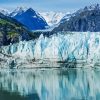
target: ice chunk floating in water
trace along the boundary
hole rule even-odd
[[[20,41],[19,43],[8,46],[3,48],[2,52],[6,53],[7,54],[11,54],[16,57],[19,57],[23,59],[34,59],[32,58],[39,59],[48,59],[52,61],[65,61],[69,59],[83,60],[90,61],[98,62],[100,59],[100,33],[98,32],[81,32],[83,33],[77,32],[70,33],[72,32],[70,32],[68,33],[69,32],[62,34],[53,35],[49,37],[44,37],[42,34],[37,40],[33,40],[26,42],[28,41]]]

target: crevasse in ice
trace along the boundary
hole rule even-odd
[[[39,38],[37,40],[33,40],[26,42],[28,41],[20,41],[20,42],[16,44],[12,44],[6,47],[3,47],[2,53],[3,52],[7,54],[12,54],[13,56],[17,56],[23,59],[34,59],[32,58],[39,59],[46,59],[59,61],[63,61],[68,59],[85,60],[94,60],[96,61],[100,59],[100,33],[98,32],[71,32],[67,33],[69,32],[62,34],[53,35],[49,37],[45,37],[41,34]]]

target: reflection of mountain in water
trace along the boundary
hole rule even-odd
[[[3,90],[10,91],[11,93],[13,92],[18,93],[22,96],[29,98],[29,99],[26,100],[35,100],[33,99],[35,95],[37,99],[36,100],[40,99],[43,100],[59,100],[76,99],[94,99],[98,100],[99,97],[100,99],[100,88],[98,88],[100,85],[100,77],[99,79],[100,73],[98,69],[98,72],[95,68],[95,70],[91,69],[69,69],[68,71],[62,70],[63,71],[57,70],[51,70],[41,71],[37,70],[29,71],[16,71],[12,72],[6,71],[4,73],[4,71],[0,73],[0,88]]]

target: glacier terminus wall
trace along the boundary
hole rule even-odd
[[[20,41],[19,43],[15,44],[11,44],[8,46],[2,47],[2,53],[7,54],[13,56],[14,59],[20,58],[20,59],[25,61],[28,60],[32,60],[34,61],[39,60],[43,61],[44,59],[52,62],[58,62],[75,61],[84,61],[89,62],[98,63],[100,59],[100,33],[98,32],[63,32],[62,33],[50,36],[51,37],[44,37],[42,33],[39,38],[35,40],[28,41]]]

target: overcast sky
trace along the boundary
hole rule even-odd
[[[3,8],[9,9],[11,10],[17,7],[23,6],[24,8],[24,6],[27,7],[31,7],[35,10],[40,11],[74,11],[80,8],[83,8],[84,6],[93,4],[100,3],[100,0],[0,0],[0,7]]]

